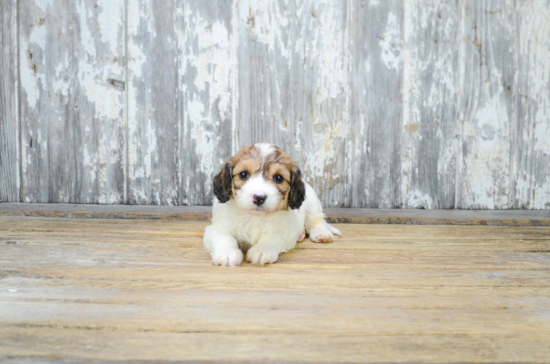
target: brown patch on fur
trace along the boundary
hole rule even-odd
[[[263,175],[264,179],[272,182],[276,186],[284,201],[285,205],[288,205],[288,193],[290,189],[291,175],[288,165],[282,164],[277,161],[273,161],[272,163],[266,164],[263,170]],[[277,175],[281,175],[284,180],[282,183],[276,183],[273,178]]]
[[[261,162],[256,159],[249,158],[239,161],[237,161],[233,170],[233,185],[234,189],[239,189],[245,184],[247,180],[242,180],[239,176],[241,172],[245,171],[249,173],[249,176],[251,176],[260,171],[261,171],[262,167]]]
[[[301,179],[301,173],[298,167],[283,150],[273,145],[274,151],[267,155],[263,155],[262,151],[254,145],[248,145],[240,151],[232,158],[228,160],[215,180],[215,184],[214,192],[221,202],[225,202],[229,199],[222,201],[227,196],[220,192],[221,198],[216,191],[228,191],[219,187],[219,182],[216,190],[216,181],[223,182],[228,180],[226,166],[230,166],[230,178],[231,183],[229,189],[233,194],[243,186],[248,179],[244,180],[240,179],[240,173],[244,171],[249,172],[249,178],[260,172],[263,174],[264,179],[274,184],[279,191],[282,197],[280,209],[285,209],[289,207],[295,209],[300,207],[305,197],[305,187]],[[281,183],[276,183],[273,178],[279,173],[285,180]]]

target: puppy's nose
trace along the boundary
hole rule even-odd
[[[267,196],[265,195],[253,195],[253,202],[258,206],[262,205],[265,201],[267,198]]]

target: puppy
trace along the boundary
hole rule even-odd
[[[227,266],[238,266],[242,263],[244,250],[248,262],[258,265],[276,262],[280,253],[286,252],[294,248],[297,242],[301,242],[307,234],[313,242],[326,243],[333,241],[333,234],[341,235],[340,231],[326,223],[319,198],[311,186],[302,181],[300,170],[284,151],[273,145],[266,143],[258,143],[246,147],[226,161],[221,171],[214,179],[214,194],[212,224],[206,228],[203,240],[205,249],[210,253],[214,265]]]

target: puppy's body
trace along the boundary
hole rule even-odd
[[[260,265],[276,262],[280,253],[293,249],[298,241],[302,241],[307,233],[313,242],[331,242],[334,234],[341,235],[338,230],[326,223],[320,202],[313,188],[301,180],[300,171],[287,155],[278,148],[267,143],[260,143],[245,148],[226,163],[215,181],[215,193],[217,197],[213,204],[212,224],[205,229],[204,246],[210,252],[214,265],[239,266],[243,259],[243,251],[247,253],[247,261]]]

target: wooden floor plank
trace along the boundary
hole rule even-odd
[[[547,363],[547,352],[539,349],[547,344],[549,336],[545,335],[428,335],[341,335],[273,334],[175,333],[108,331],[83,329],[0,328],[0,334],[4,339],[0,345],[0,356],[10,350],[12,356],[18,357],[50,358],[58,359],[64,357],[93,360],[103,360],[107,357],[117,361],[133,360],[168,361],[182,360],[186,362],[207,361],[217,362],[222,358],[230,357],[232,362],[303,362],[320,363],[349,362],[364,363],[369,362],[386,363],[390,362],[411,363],[437,362],[442,363],[465,362],[488,363]],[[258,343],[263,343],[263,350],[259,351]],[[56,348],[58,352],[52,352],[50,348]]]
[[[234,269],[211,266],[209,255],[202,250],[202,233],[207,222],[159,220],[117,220],[0,216],[0,361],[27,363],[64,360],[84,363],[98,361],[324,362],[429,363],[508,362],[545,363],[550,357],[550,227],[375,225],[349,224],[337,225],[344,235],[331,244],[314,244],[307,239],[291,252],[281,255],[279,263],[261,268],[246,264]]]

